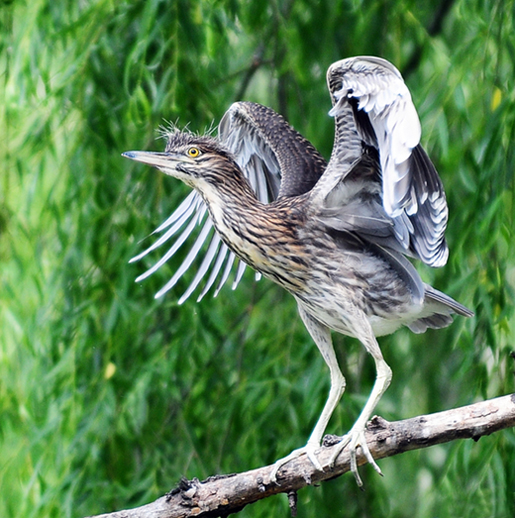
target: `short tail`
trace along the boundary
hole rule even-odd
[[[466,317],[470,317],[475,316],[473,312],[447,295],[435,289],[429,285],[424,284],[425,292],[425,301],[427,306],[430,311],[429,315],[421,318],[407,325],[413,333],[423,333],[429,328],[439,329],[447,326],[451,324],[453,320],[451,314],[457,314]]]

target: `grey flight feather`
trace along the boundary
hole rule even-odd
[[[290,126],[283,117],[269,108],[255,103],[245,102],[233,103],[219,124],[219,138],[235,156],[237,162],[244,172],[245,176],[250,177],[254,174],[254,167],[249,167],[249,162],[252,157],[259,163],[263,163],[268,186],[273,191],[270,201],[278,197],[287,197],[301,195],[311,190],[326,168],[326,161],[311,143]]]
[[[381,183],[382,205],[386,214],[396,221],[394,235],[409,254],[432,266],[442,266],[447,262],[448,250],[444,237],[448,216],[448,211],[444,191],[437,172],[427,155],[420,145],[420,123],[409,92],[399,72],[391,63],[376,57],[355,57],[334,63],[328,70],[327,79],[333,105],[330,113],[335,117],[336,133],[331,161],[338,161],[350,153],[355,159],[363,148],[376,152],[378,175],[369,181]],[[364,189],[370,190],[370,186],[364,185]]]

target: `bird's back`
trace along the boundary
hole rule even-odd
[[[259,261],[255,262],[248,255],[244,258],[250,265],[287,290],[319,321],[332,329],[347,335],[354,336],[353,316],[358,312],[365,314],[377,336],[390,334],[404,324],[417,333],[430,327],[437,328],[449,325],[452,321],[451,313],[456,313],[466,316],[473,315],[469,310],[446,295],[423,283],[418,273],[411,263],[399,252],[379,245],[354,232],[330,230],[315,216],[311,214],[309,194],[298,197],[278,200],[270,204],[252,208],[247,221],[251,222],[247,232],[254,236],[251,247],[247,241],[244,247],[247,251],[253,247],[259,251]]]

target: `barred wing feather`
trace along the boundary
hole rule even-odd
[[[398,70],[388,61],[375,57],[355,57],[336,62],[329,68],[327,76],[333,107],[330,114],[335,116],[337,137],[333,154],[336,160],[343,154],[337,146],[347,147],[358,136],[363,145],[377,151],[382,185],[382,204],[385,212],[395,222],[395,237],[406,251],[431,266],[442,266],[447,262],[448,251],[444,236],[448,217],[448,211],[443,186],[436,170],[420,144],[421,128],[417,113],[408,90]]]

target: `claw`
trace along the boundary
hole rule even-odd
[[[292,451],[290,454],[283,458],[276,461],[272,470],[270,474],[270,482],[277,483],[277,476],[278,470],[289,462],[298,458],[303,455],[307,455],[309,459],[315,468],[319,471],[324,471],[322,466],[316,455],[316,451],[319,447],[317,444],[307,444],[303,447]]]
[[[350,470],[354,475],[356,482],[359,487],[363,487],[363,483],[359,474],[357,463],[357,448],[360,447],[363,454],[367,460],[379,475],[383,476],[382,472],[369,450],[365,437],[364,430],[360,431],[355,431],[351,430],[348,434],[344,436],[340,442],[336,445],[335,450],[330,460],[330,465],[333,466],[338,457],[348,444],[349,448],[350,460]]]

